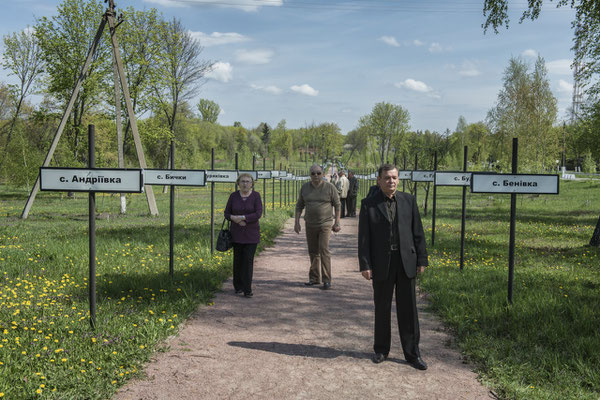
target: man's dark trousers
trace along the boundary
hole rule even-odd
[[[346,199],[347,212],[349,216],[356,216],[356,201],[357,197],[355,196],[348,196]]]
[[[375,335],[374,352],[383,354],[387,356],[390,351],[391,335],[391,306],[394,290],[396,288],[396,306],[400,337],[405,359],[411,361],[419,357],[419,343],[420,335],[416,302],[415,280],[407,277],[403,267],[399,251],[391,251],[389,274],[386,280],[373,281],[375,312]]]
[[[349,211],[347,207],[347,198],[341,198],[340,196],[341,211],[341,215],[340,213],[341,218],[345,218],[345,217],[350,215],[346,212]]]

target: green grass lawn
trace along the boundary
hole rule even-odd
[[[169,279],[169,195],[155,190],[160,217],[149,217],[145,195],[128,195],[128,214],[120,216],[118,195],[96,194],[97,209],[102,218],[97,221],[96,237],[97,255],[97,325],[94,331],[89,324],[88,279],[88,195],[82,192],[71,199],[60,193],[39,193],[27,221],[19,218],[26,199],[26,193],[0,188],[0,397],[11,399],[47,398],[74,399],[108,399],[127,379],[139,374],[142,366],[154,351],[161,350],[161,341],[176,333],[181,323],[200,305],[210,306],[213,295],[231,273],[231,252],[210,254],[210,192],[207,188],[177,189],[174,261],[174,279]],[[277,192],[276,211],[272,210],[271,199],[267,199],[268,213],[261,221],[263,246],[272,243],[290,214],[289,208],[279,208]],[[217,184],[215,222],[218,233],[227,197],[233,186]]]
[[[436,217],[436,245],[430,249],[430,267],[420,280],[421,287],[430,294],[431,306],[451,328],[462,351],[476,365],[484,383],[492,387],[501,399],[600,399],[600,268],[599,249],[587,246],[600,212],[600,181],[561,181],[560,195],[531,196],[519,195],[517,204],[515,274],[512,306],[507,303],[510,195],[468,195],[466,231],[466,260],[463,272],[459,271],[461,209],[461,190],[457,188],[438,188],[438,201]],[[430,214],[424,221],[429,239],[431,234]]]

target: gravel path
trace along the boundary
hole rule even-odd
[[[341,233],[332,235],[332,290],[326,291],[307,286],[309,261],[304,233],[298,235],[293,232],[293,219],[289,220],[275,246],[264,251],[255,261],[253,299],[233,294],[231,279],[224,283],[223,291],[216,295],[213,306],[200,308],[186,323],[178,335],[168,342],[169,350],[156,355],[146,369],[146,379],[132,381],[118,392],[114,399],[414,399],[490,399],[489,390],[477,381],[476,376],[457,351],[447,346],[451,339],[435,316],[422,310],[425,305],[420,301],[421,353],[430,368],[426,371],[417,371],[404,362],[395,321],[392,325],[392,349],[389,360],[380,364],[372,364],[373,306],[371,285],[358,273],[357,246],[357,218],[344,218]]]

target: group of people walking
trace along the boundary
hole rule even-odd
[[[358,180],[352,171],[349,171],[347,178],[344,170],[340,170],[337,175],[339,177],[333,181],[339,194],[341,206],[341,214],[340,218],[351,217],[356,217],[356,201],[359,189]]]
[[[358,254],[360,270],[363,277],[372,282],[375,311],[374,351],[373,362],[380,363],[386,360],[390,351],[391,335],[391,309],[394,290],[396,295],[396,310],[401,341],[404,357],[410,365],[419,370],[427,370],[427,364],[422,360],[419,349],[420,334],[416,302],[416,276],[423,272],[428,263],[424,231],[414,196],[397,190],[398,180],[398,170],[394,165],[384,164],[378,169],[377,190],[370,190],[368,195],[362,202],[359,217],[358,242]],[[356,199],[358,192],[358,180],[351,171],[347,178],[344,171],[340,171],[335,184],[325,180],[322,168],[318,164],[310,167],[310,181],[301,186],[295,209],[294,231],[298,234],[302,231],[300,220],[304,211],[304,226],[310,262],[307,286],[321,285],[322,290],[331,289],[332,280],[329,241],[331,233],[341,231],[340,218],[356,217]],[[254,182],[250,174],[240,174],[237,183],[239,190],[231,193],[224,212],[225,218],[233,222],[231,229],[233,240],[233,283],[235,292],[252,298],[253,259],[260,236],[259,220],[262,215],[262,202],[258,192],[253,191]]]

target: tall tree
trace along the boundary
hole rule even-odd
[[[358,128],[349,132],[348,133],[345,138],[346,145],[350,148],[350,153],[345,161],[344,165],[350,165],[350,161],[355,152],[359,153],[363,152],[366,148],[368,143],[368,133],[364,127],[362,128]]]
[[[596,99],[600,93],[600,56],[600,8],[597,1],[591,0],[547,0],[553,2],[559,7],[569,7],[575,10],[575,19],[571,22],[574,29],[573,48],[575,52],[575,58],[574,63],[578,64],[578,72],[580,81],[589,85],[587,93]],[[509,0],[484,0],[483,13],[486,19],[483,25],[484,31],[491,28],[497,33],[501,26],[509,27]],[[523,13],[520,19],[520,23],[527,19],[534,20],[539,17],[545,0],[528,0],[528,7]]]
[[[3,163],[6,158],[13,132],[21,111],[23,103],[42,71],[42,64],[41,51],[37,39],[30,29],[28,28],[18,33],[14,33],[4,37],[3,67],[8,70],[11,75],[15,75],[18,80],[18,84],[9,86],[13,94],[12,97],[14,104],[14,111],[9,124],[6,141],[4,143],[4,155],[0,161],[0,170]]]
[[[70,99],[84,63],[101,21],[103,14],[103,6],[100,0],[64,0],[57,8],[57,14],[51,18],[43,17],[38,20],[34,30],[42,51],[45,71],[47,75],[47,92],[57,100],[64,107]],[[99,95],[103,90],[111,69],[110,49],[106,41],[101,41],[96,52],[75,103],[69,119],[70,129],[65,129],[65,134],[68,138],[75,161],[78,160],[84,134],[83,119],[85,113],[100,103]]]
[[[269,152],[269,144],[271,140],[271,130],[268,124],[266,123],[261,123],[259,126],[259,130],[261,134],[261,139],[265,148],[263,157],[267,157],[267,156]]]
[[[150,109],[152,105],[151,98],[153,85],[159,75],[158,69],[158,60],[161,53],[160,38],[159,34],[162,27],[165,23],[156,9],[145,10],[139,11],[129,7],[123,11],[122,22],[116,31],[131,99],[133,111],[137,115],[143,114]],[[123,137],[127,137],[130,127],[128,119]],[[123,115],[127,118],[127,112]],[[122,111],[127,108],[121,107]]]
[[[556,154],[548,153],[539,147],[553,143],[550,147],[554,149],[558,139],[550,136],[553,132],[552,125],[556,119],[557,112],[556,101],[550,89],[543,59],[539,56],[534,70],[530,75],[528,65],[520,58],[512,57],[505,71],[503,87],[499,93],[495,107],[488,112],[487,121],[493,133],[493,157],[507,167],[510,163],[512,137],[522,138],[520,149],[521,161],[528,168],[540,171],[546,166],[549,158],[556,157]]]
[[[197,107],[202,116],[202,120],[212,123],[216,123],[219,115],[221,113],[221,109],[219,105],[215,102],[211,100],[205,99],[200,99],[199,103],[198,103]]]
[[[167,121],[169,130],[174,133],[179,108],[181,104],[195,94],[201,80],[212,67],[214,62],[200,59],[203,48],[198,40],[194,39],[189,31],[184,28],[180,20],[174,19],[170,22],[165,24],[161,27],[159,35],[161,47],[161,56],[158,60],[157,70],[158,76],[156,82],[153,82],[153,90],[158,107]]]
[[[531,90],[530,103],[532,120],[530,126],[534,147],[530,153],[533,159],[533,166],[540,171],[544,171],[549,167],[553,167],[555,158],[559,152],[559,144],[558,131],[553,129],[553,125],[556,121],[558,112],[557,101],[552,93],[545,63],[543,58],[538,56],[535,65],[534,70],[531,75]]]
[[[401,106],[385,102],[380,102],[374,106],[371,113],[361,118],[359,123],[359,127],[365,127],[368,131],[370,135],[374,137],[377,141],[380,163],[382,164],[389,159],[389,152],[391,143],[395,136],[397,136],[396,140],[400,141],[403,135],[408,131],[410,116],[409,112]]]

